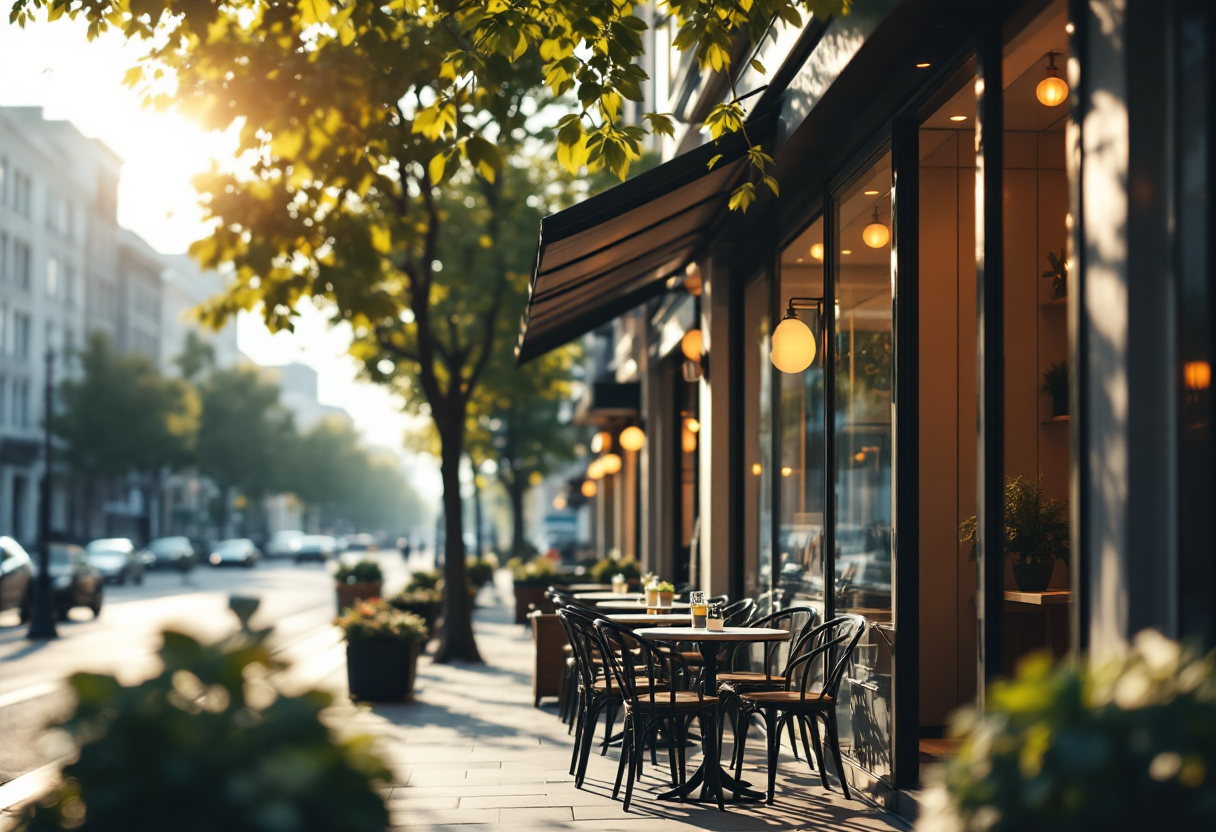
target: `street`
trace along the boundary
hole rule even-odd
[[[196,567],[186,584],[177,572],[148,572],[142,586],[107,586],[102,612],[95,621],[87,608],[74,610],[69,621],[59,623],[57,641],[29,642],[15,611],[0,615],[0,785],[64,755],[62,739],[41,729],[66,713],[71,703],[62,681],[73,673],[83,671],[115,673],[127,685],[154,674],[159,631],[169,626],[211,641],[236,629],[237,619],[228,609],[229,594],[254,595],[262,600],[251,626],[276,628],[271,642],[278,655],[292,664],[281,684],[288,688],[316,686],[342,663],[338,632],[331,626],[336,610],[330,573],[335,566],[263,560],[255,569]],[[395,550],[371,554],[385,573],[385,594],[396,592],[403,585],[410,569],[429,568],[430,564],[415,557],[408,567]],[[355,561],[365,553],[351,554],[344,558]]]

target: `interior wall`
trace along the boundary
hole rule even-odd
[[[958,524],[975,513],[976,426],[975,157],[971,130],[925,130],[921,133],[920,210],[920,606],[920,725],[943,726],[952,710],[974,699],[976,691],[976,578],[968,547],[959,543]]]

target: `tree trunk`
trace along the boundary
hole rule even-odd
[[[524,486],[517,473],[516,479],[507,490],[510,496],[512,519],[512,542],[511,549],[513,557],[526,558],[525,527],[525,522],[523,501],[524,497]]]
[[[460,491],[459,469],[463,451],[463,412],[454,426],[445,430],[445,425],[439,425],[441,442],[441,469],[445,521],[444,582],[443,613],[439,636],[440,642],[434,661],[444,663],[455,661],[482,662],[474,639],[472,623],[472,600],[467,588],[465,549],[463,538],[463,506]]]

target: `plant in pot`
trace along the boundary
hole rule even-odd
[[[1066,252],[1063,248],[1058,255],[1050,251],[1047,256],[1050,268],[1042,272],[1042,277],[1051,280],[1052,299],[1057,300],[1067,297],[1068,266]]]
[[[655,581],[653,585],[656,593],[657,607],[671,608],[674,598],[674,587],[671,583],[664,581]],[[649,586],[648,588],[648,597],[649,595]]]
[[[378,563],[370,560],[362,560],[352,565],[342,564],[334,574],[337,598],[337,606],[339,615],[358,600],[380,597],[383,585],[383,575]]]
[[[1069,383],[1068,366],[1066,362],[1057,362],[1052,364],[1043,375],[1043,381],[1041,387],[1041,392],[1051,397],[1053,417],[1067,416],[1069,412]]]
[[[420,648],[429,639],[429,632],[422,618],[410,612],[403,612],[387,602],[377,600],[358,601],[336,620],[346,642],[348,683],[352,699],[381,702],[402,701],[412,695],[416,673],[416,663]]]
[[[438,589],[411,589],[407,587],[395,596],[389,599],[389,603],[398,610],[415,614],[422,618],[428,629],[433,631],[442,607],[442,592]]]
[[[610,583],[613,576],[617,574],[623,574],[628,582],[636,583],[642,576],[642,572],[636,560],[630,557],[617,559],[613,558],[605,558],[597,562],[590,572],[594,583]]]
[[[547,588],[553,583],[557,570],[552,562],[544,558],[537,558],[525,564],[518,565],[512,570],[513,574],[515,605],[515,620],[517,624],[526,624],[530,604],[543,604]]]
[[[1004,542],[1005,554],[1013,557],[1012,571],[1018,588],[1027,592],[1042,592],[1049,585],[1056,559],[1067,563],[1069,556],[1069,524],[1066,501],[1045,497],[1040,478],[1032,482],[1020,476],[1007,479],[1005,490],[1005,527]],[[971,544],[969,557],[974,560],[977,554],[978,536],[977,518],[973,515],[960,525],[960,542]]]
[[[205,644],[179,632],[165,631],[159,654],[161,668],[148,680],[127,687],[110,674],[75,673],[70,679],[72,710],[62,727],[75,749],[57,784],[48,794],[30,803],[16,820],[26,832],[102,832],[106,830],[200,832],[215,830],[325,830],[329,832],[382,832],[389,824],[388,810],[378,790],[392,784],[391,772],[372,754],[369,738],[338,739],[320,718],[333,699],[318,690],[290,696],[274,688],[275,675],[285,669],[265,645],[270,629],[254,632],[246,628],[217,644]]]
[[[467,563],[467,576],[471,587],[478,590],[492,582],[496,566],[494,562],[486,558],[470,558]]]
[[[1136,635],[1132,648],[1100,661],[1084,659],[1053,666],[1049,657],[1041,654],[1022,662],[1014,679],[989,685],[984,714],[966,710],[955,717],[952,732],[961,742],[956,756],[927,773],[928,787],[917,829],[921,832],[958,832],[983,829],[987,832],[1113,832],[1125,830],[1216,830],[1216,654],[1200,655],[1150,630]]]

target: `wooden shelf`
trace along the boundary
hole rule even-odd
[[[1042,606],[1062,605],[1071,604],[1071,590],[1049,590],[1041,592],[1026,592],[1015,590],[1006,590],[1003,595],[1006,601]]]
[[[1068,422],[1070,419],[1069,415],[1064,415],[1060,416],[1057,416],[1046,419],[1041,420],[1041,424],[1048,424],[1064,422]]]
[[[1064,298],[1060,298],[1044,303],[1040,303],[1040,308],[1044,309],[1061,308],[1067,307],[1068,302],[1066,297]]]

